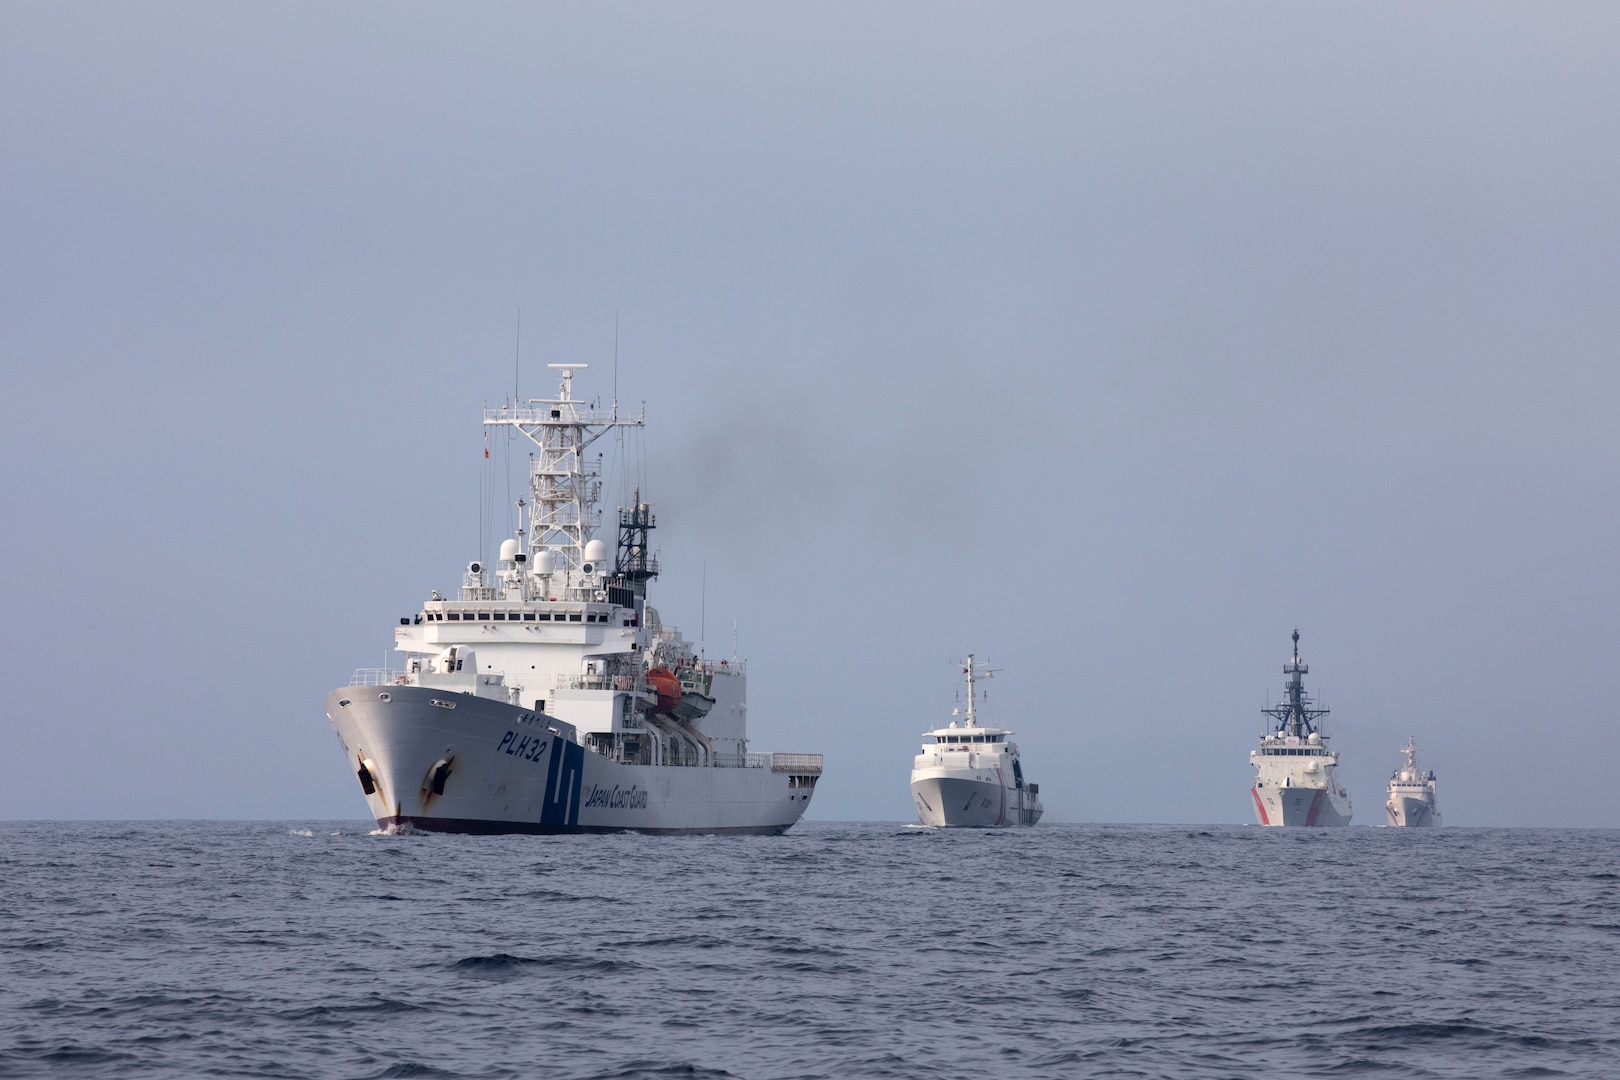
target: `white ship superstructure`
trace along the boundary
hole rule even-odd
[[[379,827],[461,832],[554,832],[603,831],[780,833],[803,816],[822,769],[821,754],[751,753],[747,740],[746,663],[736,658],[710,661],[647,603],[647,585],[660,571],[648,543],[656,518],[638,494],[619,514],[615,548],[598,538],[601,458],[585,452],[609,430],[643,425],[643,416],[628,417],[574,400],[572,381],[580,365],[550,365],[562,373],[558,397],[484,410],[485,428],[512,428],[531,441],[529,501],[519,500],[517,537],[503,541],[495,568],[472,561],[453,597],[436,592],[394,629],[400,669],[358,671],[350,684],[328,695],[325,709]]]
[[[1259,748],[1249,754],[1256,775],[1251,792],[1259,824],[1269,826],[1348,826],[1352,816],[1351,796],[1337,780],[1338,753],[1328,750],[1320,722],[1329,710],[1314,708],[1302,684],[1309,667],[1301,661],[1298,649],[1299,631],[1293,632],[1294,654],[1285,666],[1287,701],[1262,712],[1275,722],[1275,727],[1262,736]]]
[[[1031,826],[1037,823],[1043,812],[1038,785],[1025,780],[1016,743],[1010,742],[1011,730],[978,724],[976,682],[991,677],[994,669],[983,668],[971,653],[963,664],[968,693],[965,720],[924,733],[932,740],[915,759],[910,786],[920,823],[932,827],[974,827]]]
[[[1442,821],[1437,802],[1437,781],[1433,771],[1423,772],[1418,761],[1418,752],[1413,738],[1409,737],[1407,745],[1401,749],[1406,758],[1403,767],[1395,771],[1389,785],[1386,807],[1389,825],[1397,827],[1440,827]]]

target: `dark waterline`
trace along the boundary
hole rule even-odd
[[[1620,1076],[1620,832],[1588,830],[1263,830],[1255,827],[1065,826],[990,832],[933,832],[886,823],[804,823],[783,837],[377,837],[366,823],[0,823],[0,1075],[471,1077],[1371,1077]]]

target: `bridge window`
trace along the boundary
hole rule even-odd
[[[579,622],[582,618],[581,613],[577,612],[572,612],[568,614],[568,621],[573,622]]]
[[[534,613],[523,613],[523,621],[530,622],[535,621],[536,617]]]
[[[549,612],[542,612],[537,615],[538,621],[551,621],[552,617]]]
[[[448,617],[452,621],[459,621],[461,617],[459,613],[451,612]]]

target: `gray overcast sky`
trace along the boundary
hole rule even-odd
[[[1610,786],[1620,746],[1606,689],[1616,653],[1617,332],[1620,328],[1620,6],[1579,4],[124,5],[51,3],[0,6],[0,436],[7,772],[0,817],[363,817],[364,806],[319,704],[356,667],[380,664],[396,621],[478,555],[482,404],[511,393],[517,311],[522,309],[522,394],[550,392],[544,362],[592,362],[583,389],[609,394],[617,309],[622,399],[648,402],[648,489],[660,515],[663,615],[697,634],[705,563],[710,651],[729,652],[733,619],[750,668],[754,746],[827,755],[812,817],[906,819],[918,734],[949,714],[963,651],[1000,666],[991,705],[1018,735],[1055,821],[1248,821],[1248,757],[1296,625],[1362,825],[1382,819],[1383,785],[1409,732],[1428,750],[1451,824],[1620,825]]]

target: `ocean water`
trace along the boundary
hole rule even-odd
[[[1509,830],[1263,830],[1253,827],[1056,826],[993,832],[933,832],[888,823],[804,823],[782,838],[376,836],[361,822],[0,823],[0,1076],[549,1077],[579,1078],[1110,1077],[1620,1077],[1620,832]]]

